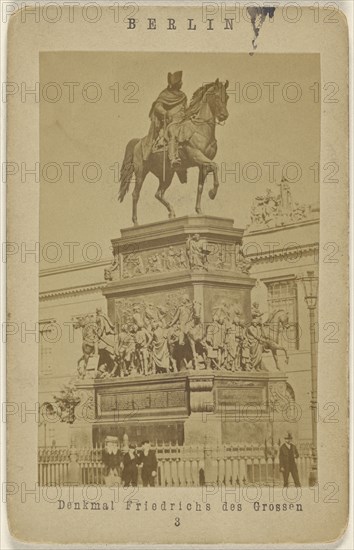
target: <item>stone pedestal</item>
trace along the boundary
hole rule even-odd
[[[295,430],[288,421],[289,417],[288,411],[291,404],[291,397],[287,391],[286,376],[282,374],[270,373],[240,373],[234,374],[215,372],[206,370],[164,374],[120,379],[94,380],[90,383],[86,382],[76,383],[82,395],[87,396],[89,390],[93,392],[95,407],[85,412],[86,405],[79,410],[79,414],[89,415],[86,419],[78,419],[72,429],[81,436],[81,440],[76,437],[76,444],[82,444],[83,433],[90,434],[91,444],[101,444],[107,435],[115,435],[122,441],[123,435],[127,433],[131,442],[139,444],[143,439],[149,439],[155,443],[169,442],[181,444],[215,447],[226,444],[246,443],[251,444],[260,444],[271,437],[276,438],[284,434],[287,429]]]
[[[126,432],[131,442],[139,443],[144,439],[190,445],[216,446],[229,443],[261,443],[274,432],[274,410],[279,419],[280,410],[290,398],[287,393],[286,378],[283,373],[254,370],[237,358],[230,364],[230,340],[227,344],[227,333],[234,325],[241,333],[251,321],[251,291],[255,281],[248,275],[249,267],[240,250],[243,231],[234,228],[232,220],[208,216],[190,216],[123,230],[121,238],[112,240],[114,259],[110,268],[104,272],[107,283],[104,293],[107,299],[107,312],[116,331],[115,353],[121,363],[114,377],[104,377],[78,382],[77,387],[86,394],[93,404],[92,443],[101,443],[107,435],[119,436],[120,441]],[[212,324],[217,325],[219,332],[211,344],[215,335],[206,336]],[[147,334],[150,339],[145,352],[141,350]],[[86,432],[91,423],[80,422]]]
[[[250,292],[256,282],[247,275],[248,269],[243,257],[239,254],[243,231],[233,228],[233,220],[209,216],[190,216],[122,230],[122,238],[112,240],[114,259],[111,269],[106,271],[107,285],[104,292],[107,299],[109,316],[116,324],[118,329],[125,322],[131,320],[132,305],[150,306],[164,308],[167,312],[167,317],[171,316],[184,295],[199,302],[201,306],[201,319],[203,323],[211,322],[213,309],[225,303],[236,305],[242,312],[245,322],[249,322],[251,314]],[[189,242],[198,251],[189,255]]]

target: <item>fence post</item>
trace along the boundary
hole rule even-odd
[[[217,461],[215,465],[215,462],[213,456],[212,447],[208,441],[205,441],[204,446],[204,467],[205,483],[216,483],[218,478]]]
[[[68,476],[67,483],[81,483],[81,470],[80,466],[78,462],[78,454],[74,439],[72,439],[71,444],[69,456],[70,461],[68,465]]]

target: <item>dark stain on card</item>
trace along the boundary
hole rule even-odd
[[[257,50],[257,46],[256,42],[260,32],[262,26],[268,15],[270,21],[273,19],[276,8],[274,7],[258,7],[252,6],[254,7],[247,7],[247,11],[250,18],[254,34],[254,37],[252,41],[253,50]],[[250,55],[254,55],[252,51]]]

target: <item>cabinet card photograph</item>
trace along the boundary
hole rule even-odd
[[[10,17],[8,32],[8,71],[5,92],[8,119],[7,142],[7,237],[4,251],[7,270],[7,422],[8,438],[6,499],[11,536],[27,542],[79,544],[191,544],[330,543],[344,536],[348,519],[348,298],[348,34],[345,14],[330,4],[327,8],[280,3],[272,8],[214,2],[161,5],[134,3],[68,5],[59,3],[20,9]]]

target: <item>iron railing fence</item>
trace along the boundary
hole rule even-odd
[[[180,445],[169,443],[163,443],[151,447],[156,453],[158,465],[156,481],[156,487],[200,486],[204,484],[205,480],[224,484],[228,486],[253,484],[276,485],[282,485],[282,477],[279,467],[279,444],[269,445],[231,444],[219,446],[206,446]],[[75,458],[71,447],[39,447],[38,452],[38,480],[40,485],[64,485],[70,482],[70,467],[75,459],[79,479],[83,485],[108,483],[102,459],[102,447],[75,448]],[[301,485],[306,487],[311,467],[311,443],[307,441],[298,443],[299,456],[297,463]],[[138,485],[142,483],[139,474]]]

